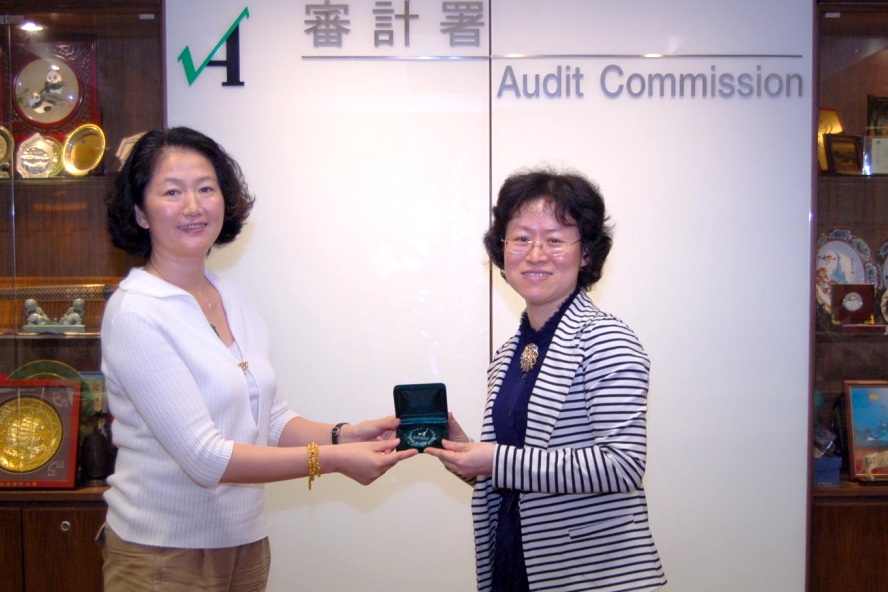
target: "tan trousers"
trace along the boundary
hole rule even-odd
[[[215,549],[182,549],[147,546],[128,542],[121,539],[106,525],[104,529],[103,557],[104,561],[104,592],[265,592],[270,566],[270,546],[267,538],[253,543],[235,547]]]

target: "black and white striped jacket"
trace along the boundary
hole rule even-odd
[[[479,591],[490,591],[497,511],[502,488],[521,490],[520,501],[523,545],[531,591],[648,591],[662,586],[666,580],[649,528],[646,500],[642,485],[646,459],[646,402],[650,361],[632,330],[618,319],[599,310],[582,290],[565,312],[546,355],[529,402],[527,434],[524,448],[497,445],[494,460],[494,475],[477,480],[472,500]],[[488,369],[488,393],[481,440],[496,442],[491,416],[494,401],[516,348],[517,334],[499,349]]]

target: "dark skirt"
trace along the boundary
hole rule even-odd
[[[495,542],[495,547],[492,580],[492,592],[529,592],[529,586],[524,558],[521,534],[521,525],[519,509],[519,492],[515,490],[505,490],[503,494],[499,510]]]

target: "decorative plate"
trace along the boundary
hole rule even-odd
[[[83,94],[80,79],[70,65],[58,56],[49,56],[44,58],[40,57],[24,65],[15,77],[14,84],[16,101],[15,105],[23,117],[38,125],[49,126],[66,120],[80,104]]]
[[[884,291],[881,297],[880,307],[881,315],[888,324],[888,240],[885,240],[880,246],[876,258],[880,275],[878,288]]]
[[[61,362],[53,360],[37,360],[18,367],[8,375],[7,380],[25,380],[46,378],[79,381],[81,385],[80,395],[81,399],[81,420],[85,422],[91,418],[95,411],[93,394],[88,383],[76,369]]]
[[[54,145],[55,154],[52,168],[49,174],[50,177],[56,176],[62,172],[64,166],[63,159],[63,147],[62,142],[54,138],[50,137],[47,140]]]
[[[853,235],[849,230],[837,228],[820,236],[817,243],[815,282],[816,299],[827,312],[831,313],[831,286],[835,284],[859,284],[870,283],[876,286],[880,285],[878,268],[873,261],[872,253],[865,241]]]
[[[6,127],[0,126],[0,178],[9,178],[12,174],[15,145],[14,139],[10,132]]]
[[[878,288],[884,289],[888,289],[888,240],[885,240],[880,246],[876,258],[878,265],[880,274]]]
[[[12,160],[15,145],[14,140],[10,132],[6,127],[0,126],[0,163],[4,163]]]
[[[104,133],[99,126],[92,124],[84,124],[73,131],[66,139],[62,153],[64,171],[73,176],[84,176],[98,166],[104,155],[106,141]]]
[[[19,146],[16,157],[16,169],[23,178],[45,178],[58,174],[62,168],[62,147],[60,142],[54,138],[42,136],[39,132],[27,139]]]
[[[44,466],[54,457],[61,447],[64,435],[62,418],[52,405],[38,398],[29,395],[16,398],[11,398],[0,405],[0,442],[4,442],[0,450],[0,469],[12,473],[27,473],[32,472]]]

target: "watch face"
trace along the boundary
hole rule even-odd
[[[843,307],[850,312],[856,312],[862,308],[864,304],[864,299],[862,295],[856,292],[850,292],[843,297],[842,302]]]

